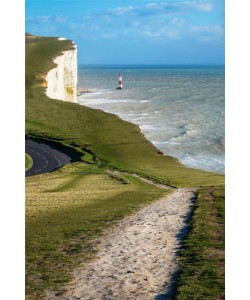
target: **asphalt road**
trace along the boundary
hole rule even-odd
[[[71,159],[71,157],[57,150],[46,144],[30,140],[26,140],[25,143],[25,152],[29,155],[30,155],[33,161],[33,165],[32,166],[29,170],[25,172],[25,176],[31,176],[50,172],[55,170],[61,167],[66,164],[70,163]]]

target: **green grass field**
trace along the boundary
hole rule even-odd
[[[42,299],[46,289],[58,289],[70,279],[70,271],[82,261],[91,258],[96,251],[89,251],[92,242],[95,237],[101,235],[108,226],[114,225],[117,220],[162,197],[167,192],[128,175],[120,175],[116,178],[107,173],[107,170],[116,169],[133,173],[137,173],[144,177],[173,186],[184,187],[202,187],[207,190],[213,185],[216,189],[224,185],[224,176],[214,173],[191,169],[184,166],[175,159],[161,155],[155,147],[143,137],[138,126],[122,120],[114,115],[82,106],[77,104],[50,99],[45,95],[44,76],[48,70],[54,66],[52,59],[61,52],[70,49],[72,45],[70,41],[59,41],[55,38],[26,36],[26,121],[25,130],[26,136],[57,144],[65,151],[71,152],[75,162],[55,172],[26,178],[26,299]],[[193,222],[199,222],[199,218]],[[208,206],[208,210],[213,208]]]

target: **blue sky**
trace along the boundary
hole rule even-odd
[[[25,5],[25,31],[36,35],[51,36],[60,36],[74,40],[78,47],[78,63],[113,64],[131,64],[135,63],[144,64],[224,64],[225,54],[225,27],[224,0],[170,0],[166,1],[128,0],[51,0],[26,0]]]

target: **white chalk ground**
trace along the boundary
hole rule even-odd
[[[56,296],[56,293],[47,292],[47,300],[61,299],[68,300],[84,299],[89,300],[115,300],[119,299],[123,300],[132,299],[140,300],[159,299],[170,299],[167,295],[171,295],[171,284],[172,278],[178,267],[178,262],[176,256],[179,244],[179,240],[185,228],[185,220],[190,212],[194,197],[193,189],[176,189],[172,194],[167,196],[153,204],[142,209],[134,215],[125,218],[116,226],[110,229],[105,237],[96,242],[97,257],[93,260],[74,270],[74,279],[67,287],[67,292],[63,295]]]

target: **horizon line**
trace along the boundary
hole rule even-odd
[[[164,66],[168,67],[175,66],[221,66],[225,67],[225,63],[161,63],[163,64],[157,63],[80,63],[82,62],[78,63],[79,67],[80,65],[89,66]]]

